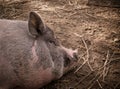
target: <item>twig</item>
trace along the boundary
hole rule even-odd
[[[103,82],[105,79],[106,74],[107,76],[108,71],[106,65],[108,63],[109,59],[109,50],[107,53],[106,60],[104,64],[103,75]]]
[[[80,67],[78,67],[76,71],[74,73],[78,72],[82,67],[86,64],[87,60],[85,60]]]
[[[12,1],[8,1],[7,4],[8,5],[15,3],[14,4],[20,3],[23,4],[27,2],[28,2],[28,0],[24,0],[18,1],[10,0]]]
[[[60,18],[63,17],[59,14],[58,13],[55,9],[54,13]]]
[[[103,89],[102,85],[101,84],[98,79],[96,80],[101,89]],[[100,75],[100,77],[101,77],[101,76]]]
[[[70,17],[74,15],[78,14],[78,12],[75,12],[71,14],[68,16]]]
[[[92,72],[93,70],[93,69],[90,64],[89,61],[89,50],[87,45],[84,39],[82,38],[81,38],[85,46],[87,54],[87,56],[86,60],[89,67]]]

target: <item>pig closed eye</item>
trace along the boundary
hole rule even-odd
[[[59,42],[55,40],[54,42],[54,40],[50,40],[49,43],[56,45],[54,46],[59,46]]]
[[[51,40],[52,41],[48,41],[50,42],[48,43],[55,44],[55,42]]]

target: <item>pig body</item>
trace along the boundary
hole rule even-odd
[[[59,78],[63,75],[67,68],[68,67],[69,68],[75,63],[72,63],[76,58],[76,54],[75,56],[73,55],[77,53],[73,51],[72,56],[67,53],[59,43],[55,37],[54,38],[54,34],[52,30],[44,24],[40,17],[36,13],[32,12],[31,12],[29,17],[29,21],[18,21],[4,20],[0,20],[0,89],[36,89],[40,88],[51,81]]]

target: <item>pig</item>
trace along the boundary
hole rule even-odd
[[[68,71],[72,69],[74,65],[76,65],[78,59],[77,54],[77,50],[68,49],[61,45],[59,41],[56,38],[53,31],[45,24],[44,23],[40,16],[35,12],[30,12],[28,21],[8,20],[0,20],[0,89],[38,89],[51,82],[51,81],[59,79],[64,74]]]

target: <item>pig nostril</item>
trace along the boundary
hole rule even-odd
[[[78,60],[78,57],[76,53],[73,54],[73,55],[76,60]]]
[[[67,56],[65,56],[64,59],[64,67],[67,67],[70,63],[70,58]]]

